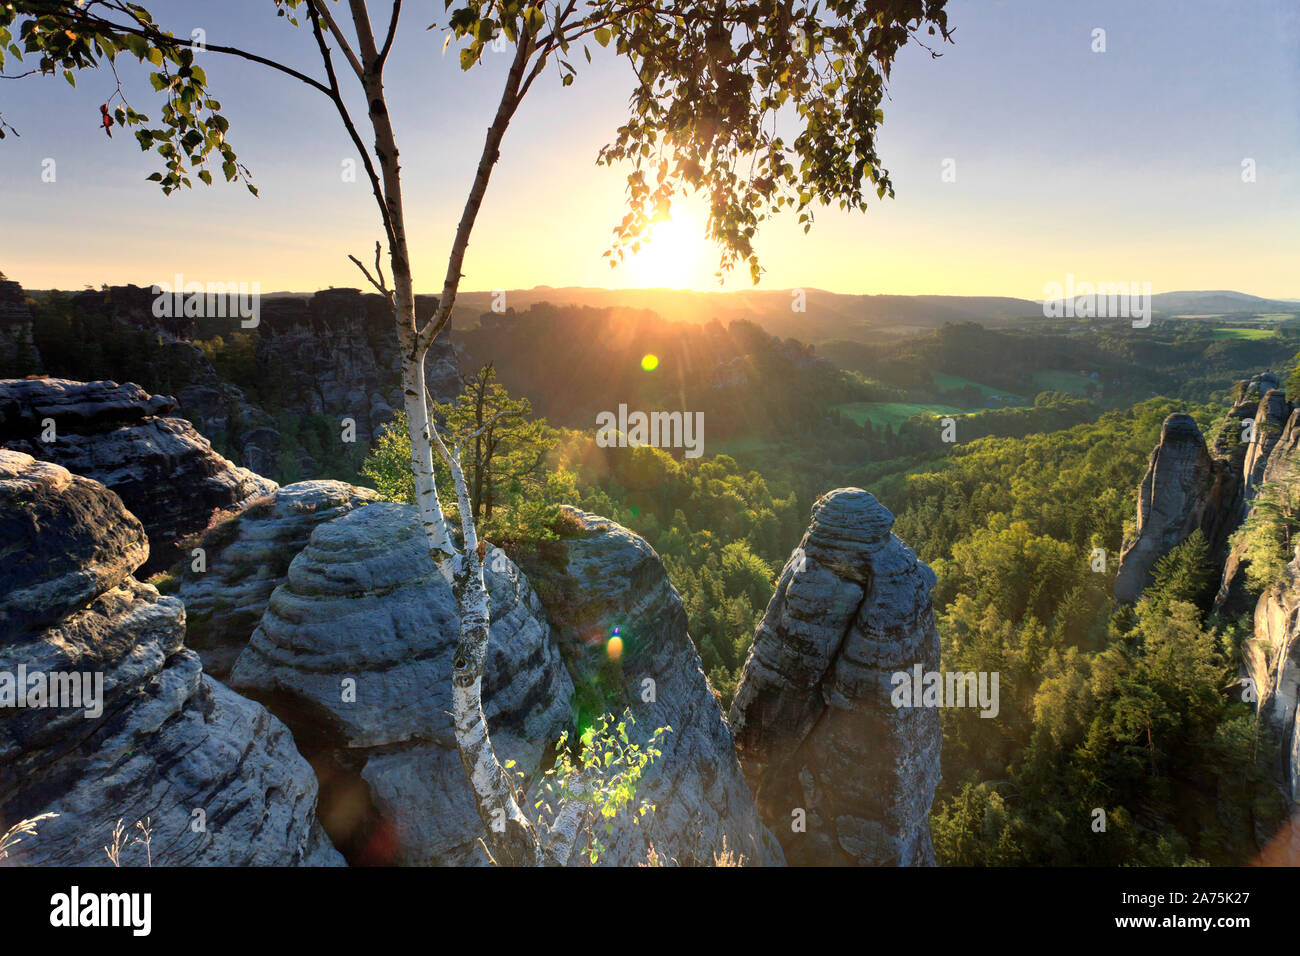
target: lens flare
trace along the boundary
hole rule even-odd
[[[652,353],[648,353],[641,359],[641,365],[644,371],[651,371],[658,367],[659,361],[658,357]]]

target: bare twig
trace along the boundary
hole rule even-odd
[[[348,257],[365,276],[372,286],[392,304],[393,300],[393,293],[387,287],[381,264],[381,243],[376,240],[375,249],[375,267],[378,278],[372,275],[356,256],[349,254]]]
[[[390,248],[394,247],[397,235],[379,176],[375,168],[369,151],[362,140],[343,99],[329,49],[313,2],[308,8],[309,16],[330,86],[322,88],[334,103],[337,111],[351,139],[361,158],[383,221]]]
[[[364,79],[365,71],[361,63],[353,51],[346,38],[330,11],[327,3],[322,0],[308,0],[309,10],[324,20],[330,33],[334,36],[350,65],[359,79]]]
[[[376,69],[381,72],[385,64],[394,41],[403,0],[394,0],[392,13],[386,37],[376,64]]]

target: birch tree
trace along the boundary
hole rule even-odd
[[[305,73],[270,53],[191,37],[156,21],[145,5],[124,0],[18,0],[0,4],[0,75],[6,78],[61,76],[75,86],[78,75],[96,69],[94,89],[106,92],[95,117],[106,133],[126,129],[161,166],[148,177],[166,192],[213,181],[213,170],[257,193],[228,136],[229,124],[194,53],[196,47],[307,86],[330,100],[355,149],[375,200],[383,235],[370,264],[348,256],[391,306],[398,334],[417,503],[431,557],[452,586],[461,610],[461,632],[453,664],[453,718],[460,755],[498,864],[566,863],[576,835],[577,811],[562,807],[545,840],[519,805],[511,779],[495,756],[482,710],[481,686],[488,641],[489,611],[479,542],[457,447],[449,447],[430,418],[423,358],[451,320],[470,239],[509,125],[524,99],[544,75],[567,88],[594,54],[621,58],[628,66],[628,116],[595,159],[626,171],[626,210],[605,253],[613,266],[648,240],[680,195],[699,194],[708,204],[706,235],[719,249],[719,277],[740,265],[756,283],[762,272],[753,243],[760,223],[781,211],[797,216],[807,232],[819,207],[866,210],[868,195],[893,196],[893,186],[875,146],[889,72],[899,50],[911,41],[930,51],[949,36],[944,0],[599,0],[444,0],[441,22],[409,24],[401,1],[340,0],[266,0],[301,33],[319,55],[318,71]],[[453,43],[463,71],[482,67],[489,44],[506,44],[510,60],[454,234],[433,316],[417,321],[397,136],[385,93],[385,68],[400,31],[413,25],[412,42],[428,43],[427,29],[442,33],[444,54]],[[118,71],[129,66],[145,70],[157,97],[157,122],[128,103]],[[434,454],[441,457],[452,477],[460,518],[459,547],[448,529],[434,476]],[[0,111],[0,135],[17,132]]]

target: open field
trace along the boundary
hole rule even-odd
[[[1043,390],[1064,392],[1080,396],[1084,395],[1084,385],[1089,382],[1094,381],[1088,377],[1071,371],[1056,369],[1046,369],[1038,371],[1033,374],[1033,382]]]
[[[893,402],[883,403],[860,402],[835,406],[841,413],[860,425],[865,421],[870,420],[873,428],[888,426],[894,427],[914,416],[923,414],[946,415],[962,415],[970,412],[950,405],[924,403]]]
[[[969,379],[938,372],[934,372],[931,377],[936,389],[951,390],[972,386],[980,390],[983,397],[988,398],[994,396],[999,396],[1005,399],[1017,399],[1021,397],[1003,390],[997,389]]]
[[[1228,339],[1259,340],[1274,337],[1277,331],[1273,329],[1237,327],[1226,327],[1213,330],[1213,336],[1218,339]]]

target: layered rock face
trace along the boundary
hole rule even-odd
[[[322,821],[352,863],[437,865],[485,862],[478,840],[484,833],[456,748],[450,716],[451,661],[459,634],[459,615],[451,590],[432,562],[415,508],[376,502],[316,527],[306,548],[294,559],[230,676],[231,686],[263,701],[288,723],[322,779]],[[494,548],[486,559],[492,618],[489,656],[484,681],[485,711],[498,757],[533,780],[549,747],[569,724],[572,685],[529,582]]]
[[[304,549],[315,527],[378,499],[375,491],[336,481],[321,480],[295,483],[280,488],[207,531],[195,545],[202,549],[201,571],[187,553],[176,572],[180,580],[176,594],[187,608],[187,645],[200,655],[206,672],[224,681],[263,615],[273,590],[283,581],[294,557]]]
[[[939,640],[929,596],[935,574],[892,532],[893,515],[870,494],[860,489],[841,489],[823,496],[814,506],[811,526],[785,567],[756,634],[730,714],[737,750],[764,820],[780,841],[791,865],[934,865],[928,819],[933,795],[940,778],[941,731],[938,709],[892,705],[893,674],[938,671]]]
[[[1240,546],[1230,546],[1230,538],[1251,511],[1252,503],[1266,486],[1294,467],[1300,431],[1293,408],[1275,375],[1265,372],[1236,384],[1237,399],[1219,428],[1211,453],[1190,415],[1174,414],[1167,419],[1139,490],[1136,534],[1124,543],[1114,590],[1117,601],[1134,603],[1150,581],[1150,572],[1159,559],[1188,538],[1199,527],[1206,536],[1212,563],[1221,574],[1221,583],[1214,604],[1215,612],[1233,614],[1248,613],[1252,601],[1245,584],[1245,554]]]
[[[275,419],[249,401],[242,389],[222,380],[199,348],[185,341],[162,343],[163,359],[171,370],[175,379],[186,383],[176,390],[177,411],[182,414],[205,436],[223,436],[235,450],[234,454],[239,464],[258,474],[264,475],[277,473],[281,463],[282,440]],[[298,465],[309,468],[315,464],[305,455]]]
[[[1268,454],[1260,488],[1271,483],[1291,479],[1295,474],[1300,461],[1300,408],[1294,408],[1287,418],[1275,443]]]
[[[41,359],[33,338],[32,316],[21,287],[18,283],[0,278],[0,374],[10,374],[18,376],[39,372]]]
[[[21,844],[17,860],[27,864],[108,865],[105,849],[119,820],[128,830],[122,865],[331,865],[343,862],[315,821],[316,781],[286,728],[261,707],[204,676],[197,656],[183,647],[184,606],[131,576],[149,552],[144,529],[105,486],[24,454],[0,451],[0,699],[0,830],[43,813],[57,813]],[[132,843],[137,819],[150,829],[149,846]]]
[[[1261,461],[1252,462],[1252,475],[1260,475],[1262,462],[1262,477],[1253,477],[1243,501],[1243,517],[1248,517],[1255,499],[1268,488],[1292,482],[1296,479],[1300,465],[1300,409],[1291,410],[1279,432],[1277,421],[1288,405],[1266,411],[1262,403],[1255,427],[1262,447],[1267,447]],[[1239,542],[1227,555],[1214,605],[1214,612],[1234,615],[1251,611],[1251,595],[1246,582],[1247,561],[1244,547]],[[1269,396],[1280,395],[1275,391],[1269,391]]]
[[[102,381],[83,383],[57,379],[0,380],[0,446],[56,463],[77,474],[101,482],[119,495],[130,511],[142,521],[149,536],[150,554],[144,573],[160,570],[176,560],[178,540],[205,527],[214,511],[237,508],[249,500],[275,490],[277,484],[226,460],[185,420],[164,416],[176,406],[170,397],[149,395],[136,385]]]
[[[1249,443],[1243,464],[1243,501],[1248,511],[1250,501],[1255,497],[1264,481],[1268,464],[1275,448],[1291,415],[1291,406],[1282,390],[1278,388],[1271,388],[1264,396],[1259,403],[1254,421],[1254,440]]]
[[[728,850],[750,865],[781,864],[782,851],[759,817],[736,756],[732,737],[687,630],[686,611],[657,554],[644,539],[605,519],[569,507],[568,512],[582,527],[583,535],[566,541],[563,564],[539,579],[559,642],[584,702],[602,698],[592,709],[618,713],[625,705],[634,717],[633,733],[643,744],[657,728],[672,727],[657,743],[663,754],[648,768],[637,796],[656,808],[636,825],[619,818],[601,865],[638,865],[646,862],[651,845],[659,859],[681,865],[712,865],[716,855]],[[611,660],[609,641],[616,634],[621,640],[621,654]]]
[[[322,781],[321,817],[334,841],[353,863],[416,865],[486,862],[478,842],[483,832],[456,748],[450,721],[450,664],[460,627],[453,594],[431,561],[415,508],[374,502],[317,525],[307,545],[293,560],[229,677],[230,686],[263,702],[289,725]],[[644,540],[596,516],[573,512],[584,532],[563,544],[563,559],[541,570],[539,589],[550,597],[545,608],[527,579],[503,553],[489,545],[485,565],[492,617],[490,648],[484,684],[485,709],[498,757],[526,775],[521,783],[532,790],[558,736],[597,711],[632,709],[635,734],[646,739],[656,728],[670,726],[638,795],[657,809],[638,823],[620,815],[601,864],[632,865],[647,862],[651,845],[662,862],[712,864],[715,855],[729,850],[751,864],[781,863],[781,849],[760,821],[735,755],[730,734],[686,630],[686,613],[658,557]],[[604,639],[618,627],[626,649],[618,663],[608,660]],[[233,630],[237,615],[212,617],[211,634]],[[258,513],[238,519],[261,541]],[[601,680],[605,697],[595,706],[593,686]],[[293,547],[275,542],[276,561]]]
[[[284,298],[264,301],[257,343],[258,365],[284,378],[290,391],[297,396],[301,412],[349,417],[356,421],[358,441],[369,441],[402,405],[400,350],[390,306],[378,295],[363,295],[357,289],[332,289],[318,292],[309,299]],[[426,385],[436,400],[443,401],[458,395],[462,388],[456,354],[446,330],[431,347],[425,362]],[[417,318],[424,320],[436,309],[436,297],[419,296],[416,303]]]
[[[290,463],[303,477],[316,477],[320,465],[301,448],[295,449],[279,434],[276,419],[250,401],[242,390],[220,378],[192,341],[202,338],[252,336],[257,366],[280,405],[299,415],[316,414],[355,421],[358,442],[368,442],[403,404],[399,346],[391,310],[380,296],[355,289],[328,289],[309,297],[283,296],[258,300],[258,325],[245,328],[238,313],[222,302],[222,315],[155,315],[153,290],[130,285],[80,293],[72,299],[76,309],[109,317],[122,325],[156,335],[169,364],[169,380],[186,384],[162,386],[175,392],[179,411],[206,434],[223,439],[236,449],[240,464],[260,474],[277,474],[283,453],[295,455]],[[426,356],[426,382],[437,401],[453,399],[462,389],[456,349],[447,328]],[[437,307],[437,297],[416,296],[417,320],[426,321]],[[215,297],[203,311],[216,313]]]
[[[1264,730],[1279,749],[1276,777],[1293,804],[1300,804],[1300,726],[1297,722],[1297,702],[1300,697],[1300,554],[1290,564],[1281,578],[1261,596],[1254,613],[1254,636],[1242,644],[1243,668],[1254,683],[1258,698],[1257,711]]]
[[[1211,554],[1221,563],[1226,552],[1227,538],[1240,522],[1241,474],[1227,459],[1212,457],[1192,416],[1177,412],[1166,419],[1139,490],[1135,536],[1124,542],[1114,589],[1116,601],[1134,603],[1148,583],[1155,563],[1199,528],[1204,532]]]

